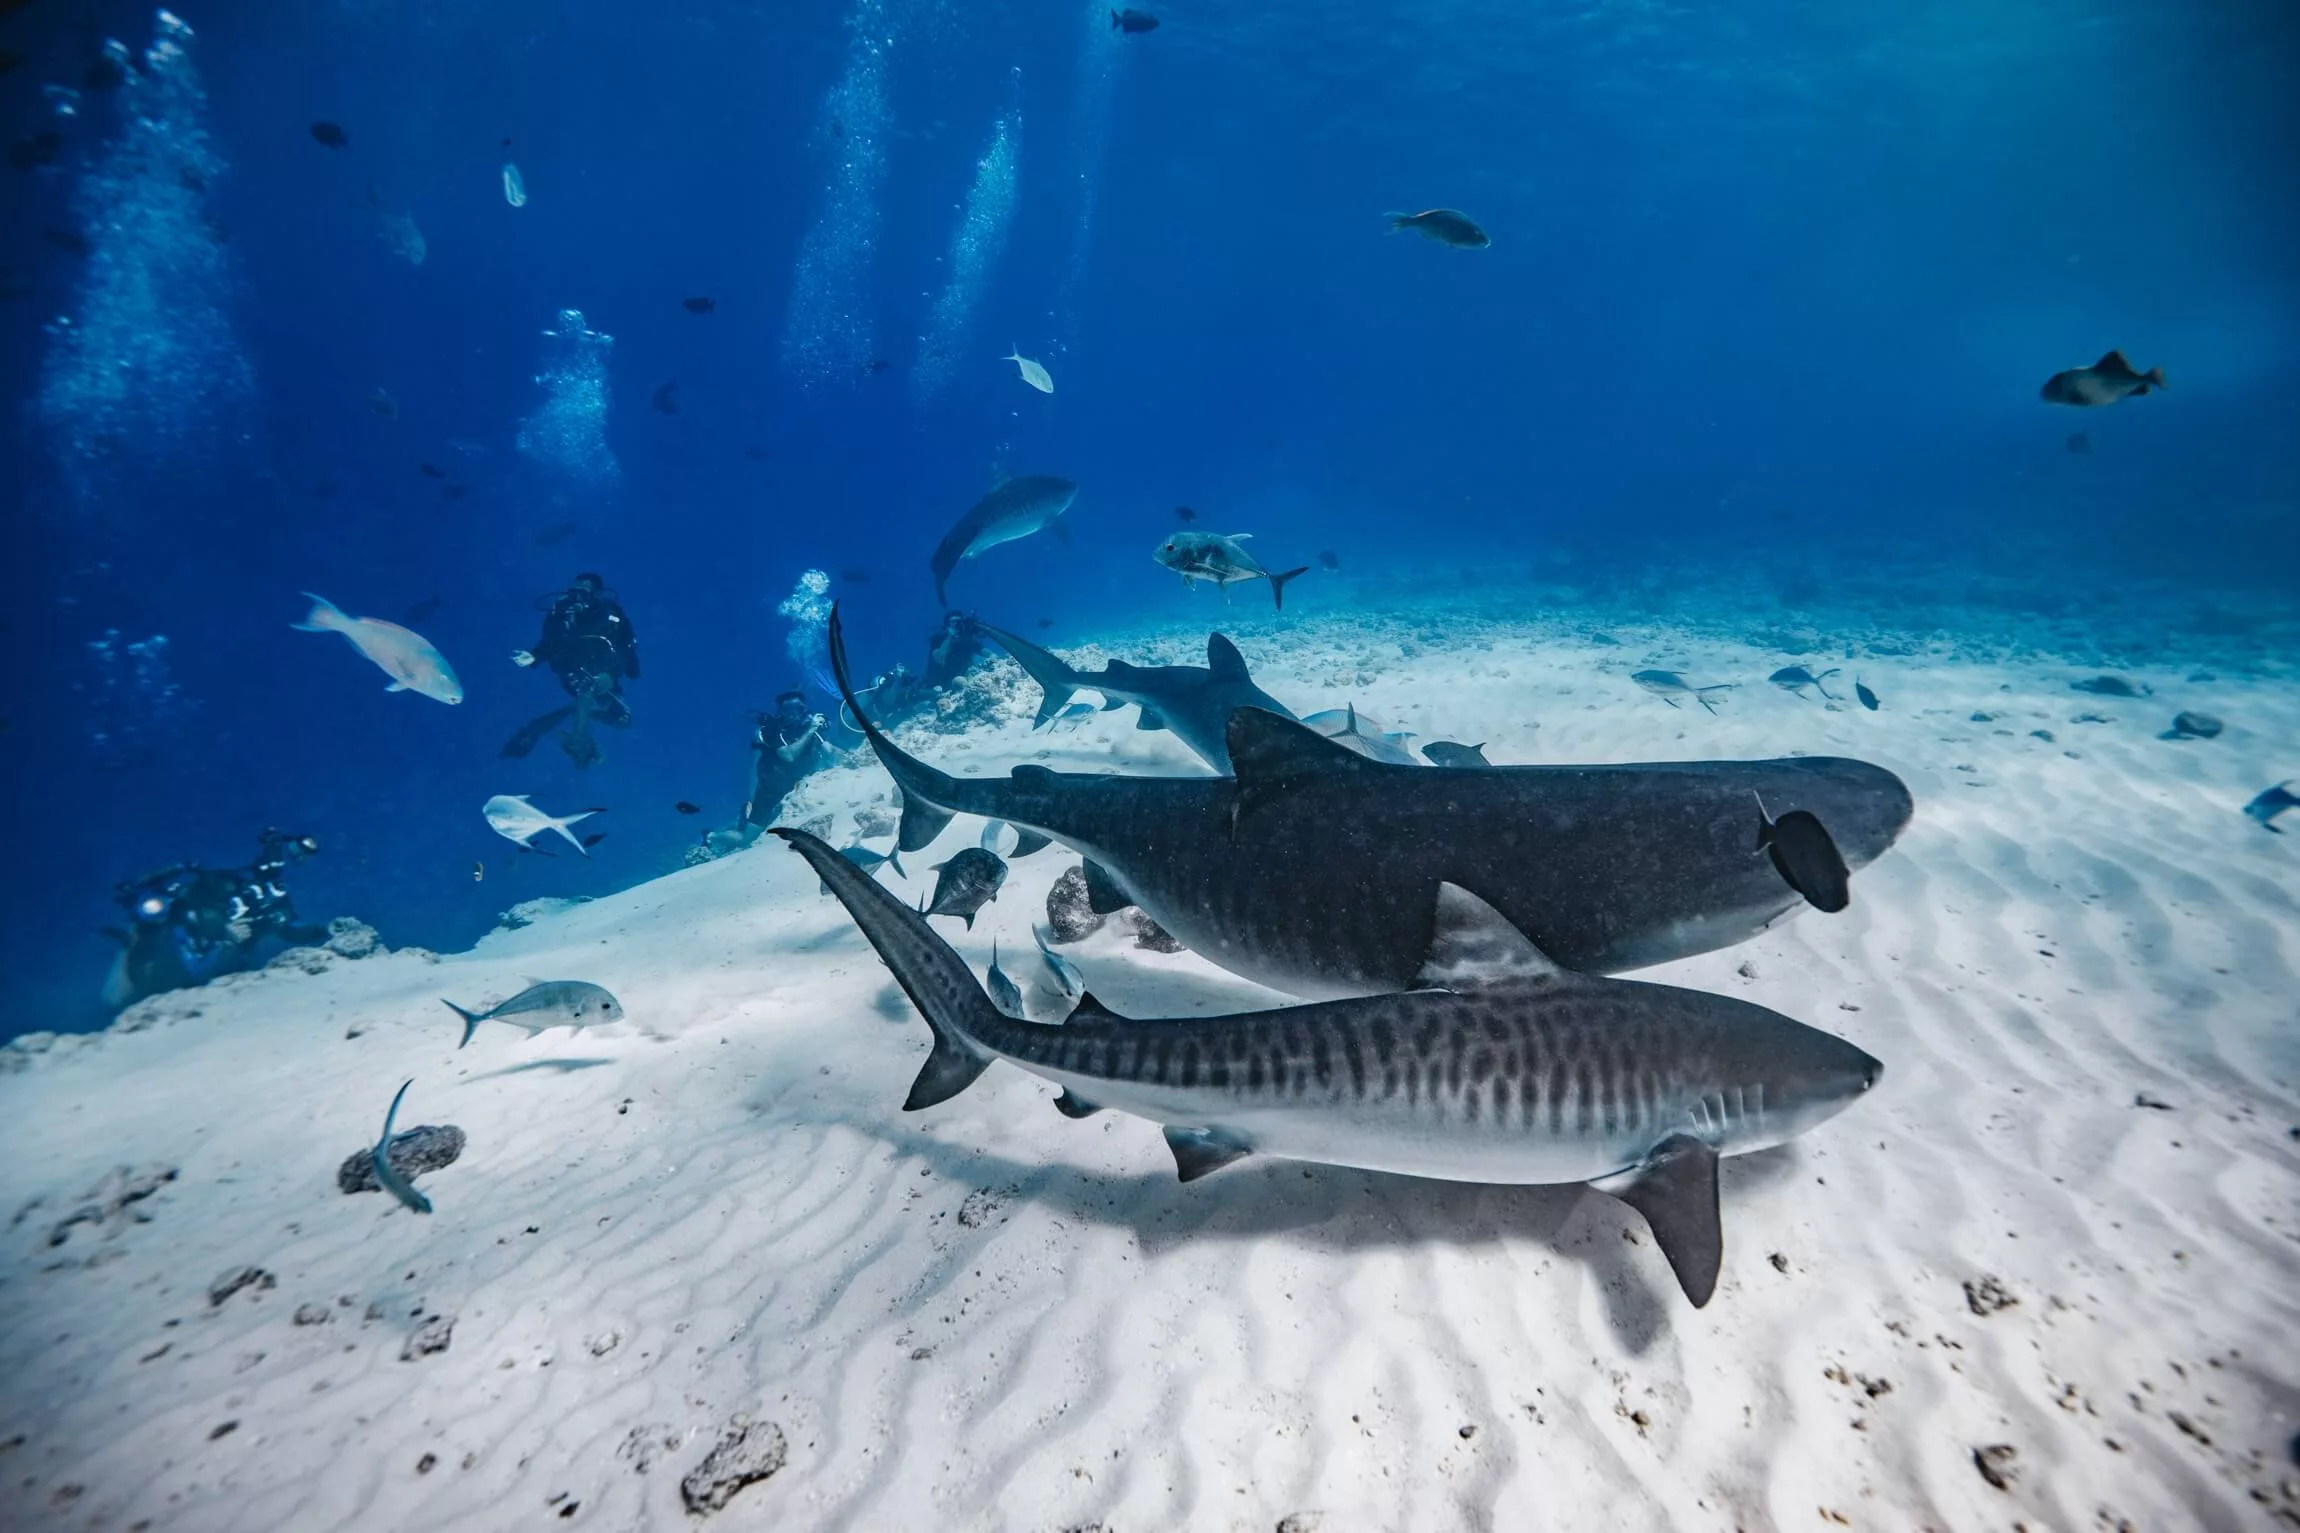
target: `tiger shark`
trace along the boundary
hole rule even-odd
[[[1169,729],[1217,773],[1231,773],[1227,736],[1228,717],[1239,707],[1254,707],[1290,719],[1296,715],[1254,683],[1237,645],[1218,632],[1208,637],[1207,666],[1137,666],[1115,659],[1098,672],[1081,671],[1048,650],[988,625],[977,625],[981,632],[1004,649],[1041,688],[1044,694],[1032,727],[1043,726],[1056,717],[1079,689],[1091,689],[1103,695],[1105,712],[1133,703],[1139,707],[1138,730]]]
[[[904,752],[868,717],[852,690],[838,609],[827,630],[834,675],[852,715],[903,796],[899,849],[923,849],[960,812],[1004,820],[1083,853],[1093,908],[1105,912],[1136,904],[1183,944],[1224,969],[1298,997],[1333,998],[1406,989],[1428,953],[1438,886],[1447,881],[1478,895],[1561,966],[1604,974],[1668,961],[1740,943],[1805,903],[1756,844],[1753,793],[1776,815],[1803,808],[1825,824],[1851,871],[1878,858],[1909,822],[1910,792],[1889,770],[1855,759],[1808,757],[1760,761],[1433,769],[1373,762],[1289,719],[1256,707],[1237,708],[1226,723],[1232,779],[1069,774],[1026,763],[1002,778],[956,778]]]
[[[912,910],[815,836],[775,829],[826,881],[931,1028],[934,1045],[903,1106],[912,1112],[949,1100],[1002,1058],[1063,1088],[1055,1106],[1073,1119],[1109,1107],[1160,1123],[1184,1183],[1256,1154],[1454,1181],[1499,1184],[1590,1183],[1640,1211],[1691,1304],[1704,1307],[1714,1293],[1722,1258],[1718,1159],[1777,1146],[1828,1120],[1876,1084],[1883,1066],[1853,1044],[1746,1001],[1676,987],[1568,973],[1488,904],[1454,883],[1440,883],[1413,991],[1229,1015],[1169,1020],[1126,1019],[1085,994],[1062,1025],[1034,1024],[1000,1012],[961,958]]]

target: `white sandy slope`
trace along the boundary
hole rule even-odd
[[[2271,836],[2237,811],[2265,783],[2300,769],[2300,684],[2145,673],[2158,696],[2128,703],[2068,691],[2085,668],[1908,654],[1861,663],[1885,710],[1827,709],[1762,685],[1777,656],[1648,629],[1606,648],[1557,631],[1355,622],[1244,636],[1263,681],[1304,712],[1352,698],[1390,727],[1486,742],[1499,763],[1847,752],[1903,773],[1920,806],[1901,847],[1857,878],[1855,906],[1650,975],[1746,996],[1847,1036],[1888,1064],[1881,1091],[1792,1148],[1727,1164],[1725,1276],[1707,1310],[1688,1308],[1634,1214],[1584,1189],[1463,1187],[1270,1161],[1181,1187],[1153,1124],[1057,1116],[1049,1087],[1005,1065],[942,1108],[898,1110],[928,1036],[836,904],[773,842],[432,960],[408,954],[254,978],[179,998],[183,1018],[0,1077],[0,1218],[40,1199],[0,1240],[0,1526],[281,1531],[691,1526],[677,1487],[736,1411],[778,1423],[790,1461],[712,1520],[729,1528],[998,1529],[1322,1529],[2244,1527],[2300,1522],[2300,954],[2300,836]],[[1129,709],[1052,740],[1009,725],[917,746],[952,771],[1186,763],[1170,737],[1133,733]],[[460,1163],[424,1178],[434,1216],[335,1191],[334,1172],[412,1076],[404,1123],[457,1123],[470,1138]],[[1278,997],[1108,931],[1071,950],[1100,995],[1137,1015]],[[505,996],[532,975],[604,982],[630,1011],[619,1030],[531,1039],[492,1025],[464,1052],[440,1000]],[[994,935],[1027,985],[1030,923],[1068,853],[1028,858],[971,933],[937,922],[980,966]],[[120,1163],[179,1165],[139,1222],[45,1244],[48,1227]],[[1644,696],[1624,677],[1654,662],[1744,683],[1715,719]],[[865,765],[809,783],[797,817],[883,798],[885,777]],[[2218,741],[2154,739],[2178,706],[2225,717]],[[447,1352],[403,1362],[419,1314],[455,1317]],[[279,1283],[209,1305],[210,1281],[249,1263]],[[1983,1317],[1964,1286],[1993,1276],[2017,1303]],[[2008,1488],[1983,1480],[1975,1449],[2013,1447]],[[913,871],[974,840],[981,823],[961,818]]]

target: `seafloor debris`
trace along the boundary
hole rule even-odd
[[[412,1361],[418,1358],[444,1352],[449,1349],[456,1317],[448,1315],[434,1315],[424,1321],[407,1339],[400,1355],[402,1361]]]
[[[1184,946],[1146,913],[1138,908],[1131,908],[1126,915],[1135,930],[1135,943],[1138,948],[1163,953],[1177,953],[1185,950]]]
[[[211,1307],[219,1307],[243,1289],[251,1289],[258,1293],[277,1288],[277,1278],[268,1271],[252,1264],[227,1271],[210,1284],[207,1295]]]
[[[702,1516],[720,1511],[744,1487],[773,1475],[785,1465],[788,1447],[782,1430],[775,1423],[755,1420],[744,1412],[732,1416],[713,1448],[681,1481],[681,1495],[689,1513]]]
[[[409,1184],[420,1173],[439,1170],[455,1163],[466,1145],[465,1132],[455,1125],[421,1125],[393,1135],[389,1151],[391,1168]],[[381,1190],[375,1175],[373,1148],[362,1148],[345,1159],[338,1168],[338,1189],[347,1195]]]
[[[355,918],[340,916],[329,921],[329,936],[325,944],[326,950],[342,958],[360,959],[385,951],[376,930]]]
[[[1068,868],[1056,879],[1047,896],[1047,912],[1052,940],[1057,943],[1076,942],[1098,930],[1106,918],[1090,910],[1085,872],[1082,865]]]
[[[1974,1449],[1973,1459],[1979,1473],[1991,1486],[2001,1491],[2009,1490],[2018,1473],[2016,1465],[2017,1449],[2011,1445],[1999,1443]]]
[[[2018,1304],[2017,1298],[1992,1274],[1976,1279],[1965,1280],[1963,1287],[1969,1309],[1976,1315],[1987,1316]]]
[[[134,1207],[177,1178],[179,1168],[154,1164],[140,1168],[121,1166],[107,1173],[67,1216],[51,1227],[46,1242],[51,1248],[65,1244],[75,1226],[90,1224],[109,1237],[117,1234],[129,1222],[150,1222],[150,1212]],[[14,1222],[20,1222],[38,1203],[19,1211]]]

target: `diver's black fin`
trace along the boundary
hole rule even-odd
[[[566,705],[540,716],[523,725],[502,747],[500,754],[504,758],[519,759],[526,757],[543,738],[568,718],[573,711],[572,705]]]
[[[1087,891],[1089,911],[1097,915],[1106,915],[1134,904],[1134,900],[1115,881],[1108,872],[1090,859],[1083,862],[1082,867]]]
[[[1717,1177],[1718,1155],[1710,1145],[1689,1134],[1673,1134],[1654,1147],[1638,1167],[1591,1184],[1641,1212],[1691,1304],[1700,1309],[1713,1295],[1721,1266],[1722,1240]]]
[[[1219,1129],[1186,1128],[1168,1125],[1162,1131],[1175,1158],[1179,1180],[1186,1183],[1221,1169],[1250,1154],[1251,1146],[1235,1136]]]

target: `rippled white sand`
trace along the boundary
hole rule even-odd
[[[1917,821],[1836,919],[1807,913],[1744,946],[1650,973],[1755,999],[1853,1039],[1888,1065],[1880,1092],[1789,1150],[1727,1163],[1725,1276],[1709,1309],[1689,1309],[1634,1214],[1580,1188],[1479,1189],[1266,1161],[1182,1187],[1152,1124],[1057,1116],[1050,1087],[1003,1065],[945,1107],[898,1111],[928,1036],[847,919],[776,843],[573,909],[435,963],[408,954],[257,977],[173,999],[177,1019],[0,1077],[0,1217],[0,1300],[0,1523],[12,1528],[287,1530],[689,1527],[678,1485],[737,1411],[778,1424],[789,1461],[715,1516],[726,1527],[1032,1529],[1322,1529],[2239,1527],[2300,1518],[2300,836],[2272,836],[2237,811],[2263,785],[2300,771],[2300,684],[2135,671],[2157,694],[2137,703],[2069,691],[2093,667],[1907,654],[1858,663],[1885,710],[1826,709],[1763,684],[1782,657],[1654,629],[1615,629],[1620,646],[1464,624],[1302,624],[1279,643],[1254,620],[1240,637],[1261,681],[1303,712],[1353,699],[1388,727],[1488,745],[1495,762],[1854,753],[1900,771],[1918,796]],[[917,746],[950,771],[1187,763],[1171,737],[1134,733],[1130,709],[1053,739],[1007,726]],[[402,1123],[457,1123],[470,1138],[460,1163],[424,1178],[434,1217],[334,1190],[336,1163],[373,1139],[393,1088],[414,1076]],[[1278,998],[1108,930],[1070,951],[1106,1001],[1142,1013]],[[620,1029],[531,1040],[491,1025],[462,1053],[445,1007],[511,993],[531,976],[606,983],[630,1011]],[[980,966],[994,938],[1027,984],[1030,924],[1067,852],[1025,859],[971,934],[938,922]],[[181,1174],[112,1227],[46,1234],[113,1166],[160,1162]],[[1638,693],[1625,675],[1653,663],[1743,684],[1715,719]],[[812,782],[792,818],[883,797],[874,765]],[[418,1313],[455,1318],[447,1351],[403,1362]],[[2180,707],[2228,720],[2216,741],[2154,738]],[[247,1263],[278,1279],[211,1306],[208,1284]],[[912,872],[975,840],[981,822],[961,818]],[[1989,1277],[2018,1302],[1976,1315],[1965,1287]],[[2005,1489],[1982,1478],[1976,1449],[2014,1448]]]

